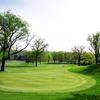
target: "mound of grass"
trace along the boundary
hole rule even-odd
[[[77,68],[73,67],[69,68],[70,71],[83,74],[93,77],[96,81],[96,84],[92,87],[83,91],[79,92],[77,92],[74,96],[73,94],[73,98],[67,100],[76,100],[76,98],[79,98],[79,100],[100,100],[100,64],[96,64],[98,65],[93,65],[85,66],[75,67]]]
[[[83,74],[92,74],[90,75],[96,74],[100,74],[100,64],[95,65],[84,66],[70,67],[68,69],[69,71]]]
[[[96,64],[98,65],[91,65],[86,68],[83,72],[85,74],[100,74],[100,64]]]

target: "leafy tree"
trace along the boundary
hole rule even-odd
[[[54,63],[76,63],[76,54],[72,52],[67,52],[61,51],[55,52],[56,51],[52,52],[51,53],[51,57]]]
[[[67,52],[64,52],[63,59],[64,63],[67,63],[67,59],[66,61],[67,57]]]
[[[85,65],[92,64],[95,62],[95,58],[93,54],[90,52],[85,52],[85,54],[84,52],[82,56],[83,58],[81,62],[81,64]]]
[[[37,66],[37,63],[40,56],[41,58],[41,56],[44,52],[46,49],[48,45],[49,44],[45,43],[45,40],[41,38],[36,38],[32,47],[33,54],[35,55],[35,66]]]
[[[64,61],[64,52],[63,51],[60,51],[58,52],[57,53],[58,58],[57,56],[58,59],[58,62],[61,63],[65,62]]]
[[[96,65],[98,63],[98,59],[100,54],[100,32],[99,32],[95,34],[93,34],[88,36],[88,40],[90,44],[91,48],[89,48],[92,53],[94,54],[95,58]]]
[[[51,52],[47,51],[45,53],[44,51],[42,58],[41,58],[43,62],[45,62],[50,63],[52,56],[51,57]]]
[[[4,71],[5,63],[6,60],[10,58],[10,56],[18,53],[25,49],[29,44],[32,38],[30,39],[29,40],[29,35],[28,24],[20,18],[20,17],[13,14],[9,11],[7,11],[3,13],[0,13],[0,49],[2,54],[2,58],[1,71]],[[21,44],[25,43],[24,44],[24,45]]]
[[[10,57],[10,59],[17,60],[26,61],[24,60],[28,57],[26,57],[26,53],[27,52],[23,51],[19,53],[18,53],[13,56]]]
[[[72,50],[75,54],[76,52],[78,63],[79,67],[80,66],[80,62],[82,58],[82,55],[84,52],[85,47],[83,46],[76,46],[72,48]]]
[[[25,53],[24,61],[27,63],[31,63],[29,62],[34,63],[34,59],[35,59],[33,54],[32,51],[24,51]]]
[[[54,63],[56,63],[57,59],[58,61],[57,51],[56,53],[55,51],[51,53],[52,57]]]
[[[65,62],[68,63],[76,63],[77,57],[76,58],[76,53],[72,52],[67,52],[64,54],[65,58]]]
[[[51,55],[48,51],[48,55],[47,58],[49,64],[51,57]]]

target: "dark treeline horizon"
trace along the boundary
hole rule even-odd
[[[44,62],[47,63],[51,64],[49,63],[54,64],[61,64],[59,63],[64,64],[64,63],[67,64],[78,64],[78,56],[75,52],[71,51],[46,51],[38,57],[38,63]],[[20,53],[13,56],[11,56],[10,60],[18,60],[25,61],[27,63],[31,62],[34,63],[35,61],[35,56],[33,52],[34,51],[27,50],[25,50],[21,52]],[[81,55],[80,64],[83,65],[93,64],[95,63],[95,59],[94,55],[90,52],[85,52]],[[99,58],[99,63],[100,61],[100,56]]]

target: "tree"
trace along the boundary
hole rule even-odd
[[[45,40],[41,38],[36,38],[32,47],[33,54],[35,55],[35,66],[37,66],[38,58],[41,57],[41,56],[46,49],[48,45],[49,44],[45,43]]]
[[[93,34],[88,36],[88,40],[90,44],[91,48],[89,48],[91,52],[92,52],[95,57],[95,62],[97,65],[98,61],[98,60],[100,52],[100,32],[99,32],[95,34]]]
[[[85,47],[83,46],[76,46],[72,48],[72,50],[75,54],[76,52],[78,63],[79,67],[80,66],[80,62],[82,58],[82,55],[84,52]]]
[[[58,61],[59,63],[63,63],[64,61],[64,52],[63,51],[59,51],[58,53],[57,51]]]
[[[49,64],[51,56],[51,55],[48,51],[48,55],[47,58]]]
[[[75,65],[76,61],[76,54],[73,52],[65,52],[64,55],[64,60],[66,63],[70,63],[73,64],[74,63]]]
[[[51,54],[52,56],[53,62],[56,63],[58,59],[57,52],[53,51]]]
[[[83,58],[81,62],[83,65],[86,65],[95,63],[95,59],[94,55],[90,52],[85,52],[85,54],[84,52],[82,56]]]
[[[27,63],[31,63],[29,62],[34,63],[34,56],[32,52],[33,51],[24,51],[25,53],[24,61]]]
[[[51,52],[47,51],[43,53],[42,60],[44,62],[50,63],[51,59]]]
[[[20,18],[20,17],[13,14],[9,11],[7,11],[3,13],[0,13],[0,49],[2,54],[2,58],[1,71],[4,71],[5,63],[6,60],[10,58],[10,56],[18,53],[25,49],[29,44],[32,39],[32,37],[30,40],[29,35],[28,24]],[[21,44],[25,43],[24,44],[24,45]]]

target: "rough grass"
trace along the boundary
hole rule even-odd
[[[31,64],[27,64],[23,62],[10,61],[10,62],[8,61],[6,65],[6,72],[3,73],[2,71],[0,74],[0,100],[39,100],[68,100],[69,97],[69,100],[91,100],[89,94],[90,96],[91,91],[96,86],[98,88],[100,83],[98,83],[98,80],[96,80],[97,82],[95,86],[92,86],[95,84],[95,80],[88,76],[79,73],[75,73],[78,72],[83,71],[83,70],[88,68],[86,67],[79,67],[76,65],[57,65],[49,64],[51,65],[46,64],[42,64],[37,67],[34,67],[34,65],[30,63]],[[88,95],[87,98],[89,99],[77,99],[75,98],[80,98],[80,96],[85,95],[83,94]],[[95,93],[91,94],[92,95],[96,95],[100,93],[99,91],[95,91]],[[72,72],[68,71],[69,67],[71,71],[75,71],[77,72]],[[79,91],[84,91],[82,92],[77,92]],[[73,92],[74,94],[71,93]],[[82,96],[85,97],[87,96]],[[76,93],[78,94],[75,94]]]

